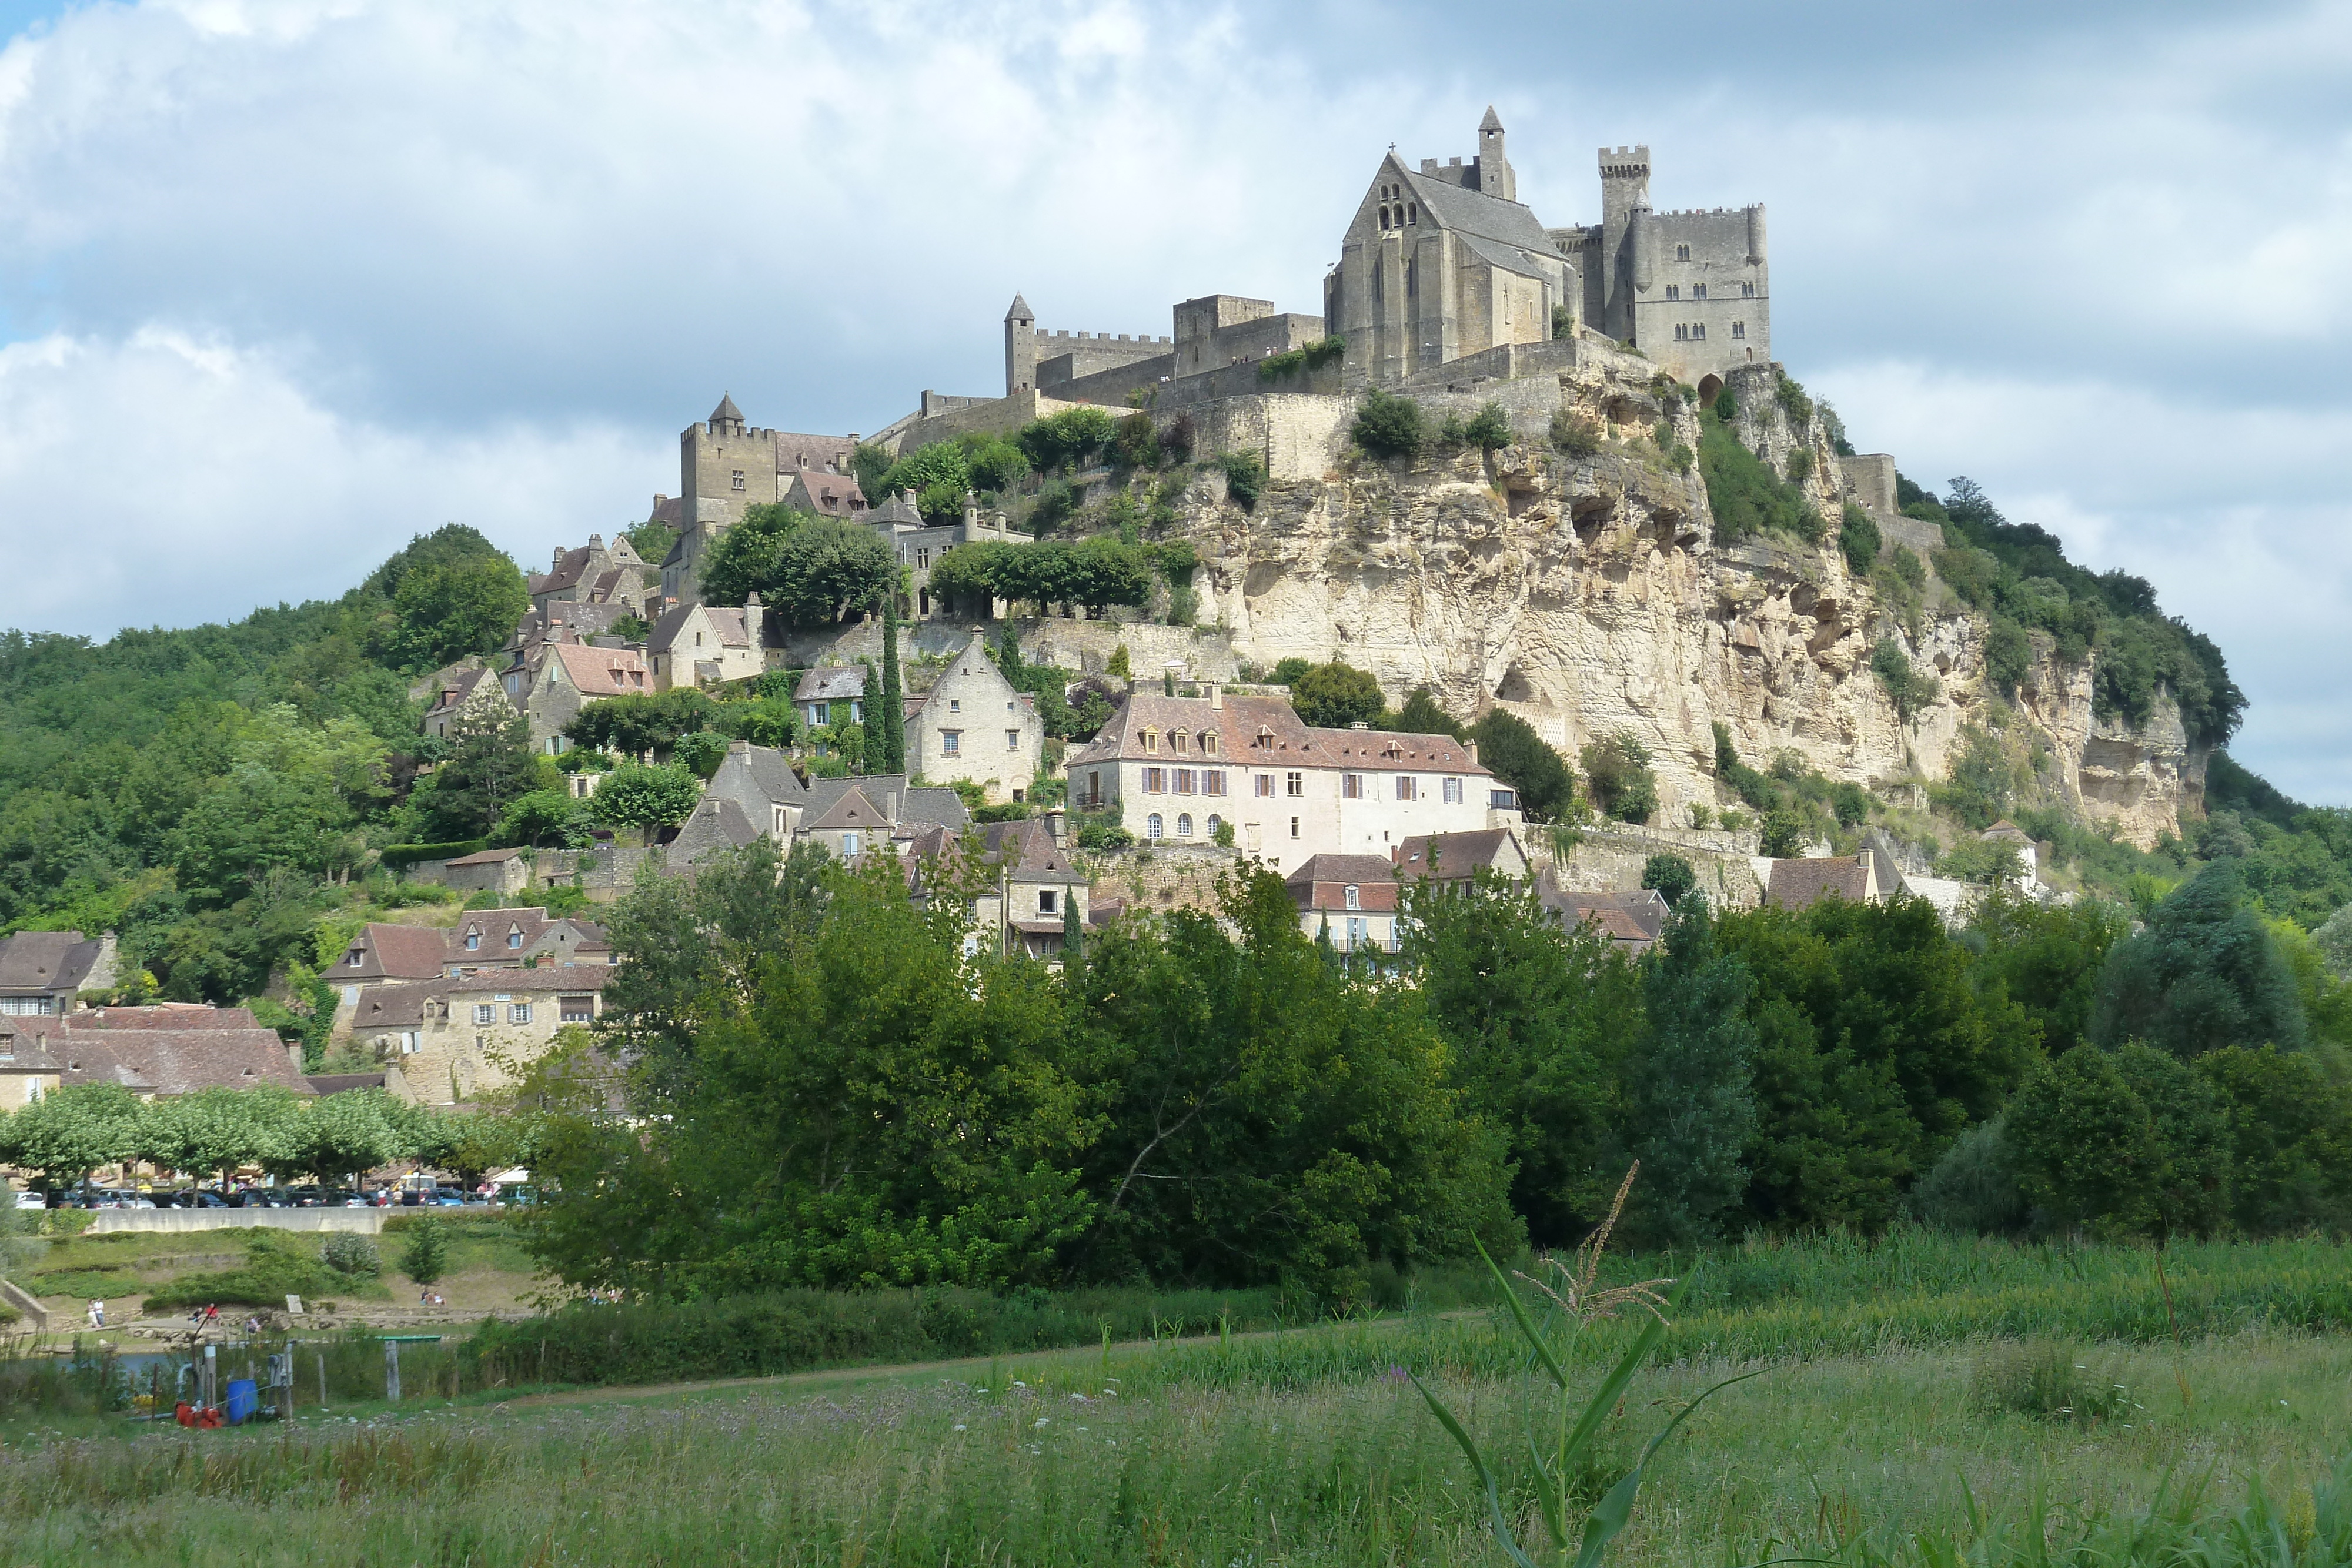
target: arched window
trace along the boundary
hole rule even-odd
[[[1389,209],[1384,205],[1379,209],[1379,221],[1381,229],[1386,231],[1391,227]]]
[[[1216,814],[1211,814],[1207,820],[1207,827],[1209,835],[1213,841],[1222,824],[1222,818]]]
[[[1188,838],[1192,835],[1193,821],[1190,813],[1181,813],[1177,820],[1177,835],[1181,838]]]
[[[1415,204],[1408,204],[1407,212],[1407,220],[1408,224],[1417,225],[1417,203]]]
[[[1155,812],[1148,817],[1146,826],[1146,837],[1150,840],[1159,840],[1164,836],[1164,826],[1161,815]]]
[[[1690,261],[1690,246],[1686,244],[1677,246],[1676,260],[1681,261]]]

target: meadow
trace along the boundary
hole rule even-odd
[[[1504,1563],[1464,1459],[1406,1376],[1425,1376],[1497,1460],[1508,1511],[1532,1532],[1535,1503],[1524,1439],[1547,1411],[1517,1335],[1491,1314],[1413,1308],[1385,1317],[901,1368],[814,1372],[761,1383],[642,1394],[478,1386],[492,1364],[452,1345],[459,1394],[423,1376],[405,1403],[306,1404],[291,1427],[199,1436],[117,1425],[74,1437],[18,1424],[0,1450],[0,1535],[16,1563]],[[2318,1241],[2173,1249],[2115,1249],[2016,1248],[1904,1233],[1875,1248],[1837,1239],[1731,1249],[1706,1260],[1662,1352],[1620,1400],[1570,1490],[1586,1507],[1632,1466],[1643,1438],[1722,1376],[1759,1371],[1700,1408],[1655,1462],[1614,1563],[1713,1567],[1795,1554],[1866,1564],[2352,1562],[2352,1531],[2336,1475],[2352,1422],[2346,1249]],[[1600,1323],[1572,1346],[1574,1376],[1594,1380],[1633,1330]]]

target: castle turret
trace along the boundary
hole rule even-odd
[[[1632,230],[1636,209],[1645,214],[1649,211],[1650,150],[1644,145],[1599,148],[1598,160],[1602,189],[1601,246],[1599,259],[1601,315],[1595,325],[1613,339],[1628,340],[1633,333]]]
[[[722,394],[721,403],[715,408],[709,419],[710,434],[715,436],[728,435],[741,436],[744,433],[744,419],[739,408],[732,402],[731,394]]]
[[[1505,131],[1494,108],[1490,104],[1479,126],[1479,150],[1477,157],[1477,187],[1482,193],[1507,201],[1516,202],[1516,180],[1505,152]]]
[[[1034,313],[1017,290],[1004,321],[1006,353],[1006,396],[1034,386],[1035,350]]]

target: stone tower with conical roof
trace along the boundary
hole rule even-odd
[[[1034,383],[1035,342],[1034,338],[1034,315],[1017,290],[1004,320],[1007,395],[1033,387]]]

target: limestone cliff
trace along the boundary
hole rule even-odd
[[[1698,413],[1642,359],[1585,344],[1567,370],[1420,395],[1433,420],[1502,401],[1513,418],[1516,444],[1489,454],[1456,449],[1409,463],[1372,459],[1349,448],[1346,400],[1311,396],[1241,399],[1203,415],[1208,449],[1257,446],[1275,475],[1253,511],[1234,503],[1214,476],[1194,487],[1183,524],[1202,559],[1201,619],[1228,627],[1235,656],[1267,665],[1285,657],[1339,658],[1374,672],[1395,701],[1425,683],[1457,714],[1503,704],[1570,754],[1590,738],[1627,729],[1651,748],[1660,781],[1663,822],[1685,823],[1689,803],[1732,804],[1714,780],[1713,723],[1728,724],[1743,757],[1759,767],[1790,747],[1832,779],[1853,779],[1897,799],[1945,776],[1964,725],[1985,717],[1984,624],[1932,577],[1909,613],[1846,565],[1833,523],[1854,491],[1817,421],[1793,426],[1767,365],[1734,373],[1738,438],[1785,475],[1792,448],[1812,453],[1804,486],[1832,529],[1818,547],[1776,533],[1720,544],[1696,466],[1681,467],[1674,446],[1699,446]],[[2094,718],[2089,668],[2061,666],[2044,648],[2015,706],[2047,756],[2041,787],[2145,847],[2198,807],[2204,765],[2168,703],[2136,734]],[[1904,722],[1870,659],[1889,640],[1940,682],[1940,695]],[[1927,556],[1937,541],[1922,525],[1893,515],[1890,464],[1883,495],[1860,496],[1890,537]],[[1598,450],[1570,458],[1551,441],[1555,417],[1591,422]]]

